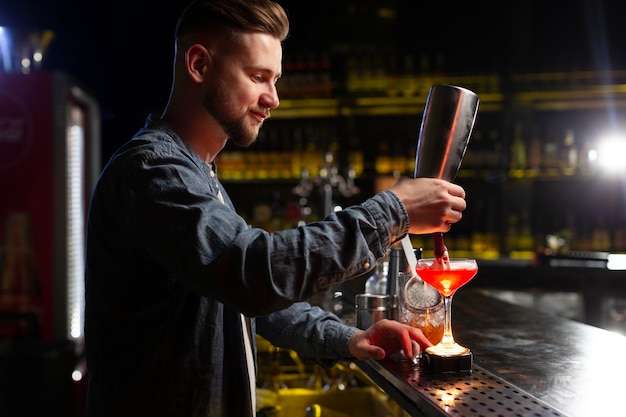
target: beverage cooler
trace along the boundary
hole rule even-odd
[[[90,195],[100,170],[100,142],[99,109],[96,100],[65,73],[38,71],[25,74],[17,72],[0,73],[0,407],[2,416],[72,416],[81,415],[85,382],[82,354],[84,295],[83,283],[86,218]]]

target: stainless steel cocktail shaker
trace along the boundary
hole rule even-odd
[[[456,86],[448,85],[433,85],[429,91],[424,114],[422,119],[416,152],[415,177],[425,177],[438,178],[451,181],[455,178],[466,150],[474,124],[479,104],[478,96],[470,90]]]

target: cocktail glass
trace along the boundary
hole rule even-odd
[[[449,262],[442,264],[433,258],[427,258],[418,260],[416,271],[417,275],[425,282],[436,288],[444,299],[445,318],[444,321],[444,333],[440,342],[433,346],[429,347],[424,351],[428,354],[443,357],[448,357],[465,355],[470,352],[469,348],[460,345],[455,341],[452,333],[451,316],[451,308],[452,298],[455,292],[462,286],[471,280],[476,274],[478,270],[476,259],[454,258],[449,259]]]

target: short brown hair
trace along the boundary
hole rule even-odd
[[[185,8],[178,21],[175,34],[176,38],[188,33],[201,33],[215,31],[233,34],[240,32],[258,32],[270,34],[281,41],[285,40],[289,32],[289,21],[285,10],[276,2],[269,0],[194,0]]]

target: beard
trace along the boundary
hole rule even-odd
[[[242,114],[235,114],[234,98],[228,93],[229,89],[225,87],[222,83],[218,83],[213,89],[206,94],[203,100],[204,108],[217,122],[222,128],[232,143],[239,147],[248,147],[254,143],[257,139],[260,127],[260,124],[256,126],[247,126],[246,121],[248,115],[247,111]]]

